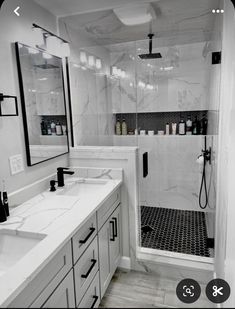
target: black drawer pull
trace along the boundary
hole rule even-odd
[[[115,217],[111,218],[115,221],[115,228],[114,237],[115,237],[119,236],[117,234],[117,218]]]
[[[90,232],[86,237],[84,240],[80,240],[79,243],[81,244],[85,244],[94,232],[95,230],[95,228],[90,228]]]
[[[110,241],[115,241],[115,236],[114,225],[115,225],[114,221],[110,221],[110,223],[112,227],[112,238],[111,236]]]
[[[95,308],[94,307],[96,303],[99,298],[98,296],[93,296],[94,301],[91,307],[91,308]]]
[[[97,261],[98,260],[92,259],[91,258],[92,265],[91,266],[85,275],[83,275],[85,274],[81,275],[81,277],[86,279],[89,275],[94,267]]]

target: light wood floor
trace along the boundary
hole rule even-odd
[[[140,272],[120,270],[119,268],[115,274],[100,305],[100,308],[212,308],[213,304],[205,297],[205,286],[201,285],[202,293],[200,299],[195,303],[190,305],[184,304],[179,301],[175,293],[176,287],[180,280],[177,282],[173,280],[158,278],[157,276]]]

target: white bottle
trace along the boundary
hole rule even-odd
[[[56,135],[63,135],[62,131],[62,127],[59,121],[57,121],[56,126]]]
[[[177,123],[172,123],[172,135],[176,135],[177,127]]]
[[[186,133],[186,124],[183,119],[181,119],[179,125],[179,135],[185,135]]]
[[[117,119],[115,128],[116,134],[117,135],[121,135],[121,124],[119,120],[120,119]]]
[[[122,124],[122,135],[127,135],[127,125],[125,121],[125,119],[123,119]]]
[[[168,122],[166,125],[166,133],[164,134],[169,135],[170,133],[170,126]]]
[[[51,126],[51,131],[52,135],[56,135],[56,125],[54,121],[52,119]]]

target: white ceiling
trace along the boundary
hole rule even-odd
[[[96,43],[100,45],[109,45],[134,41],[144,40],[149,32],[149,24],[145,24],[136,26],[126,26],[122,24],[113,11],[113,8],[123,6],[129,6],[145,2],[151,2],[157,15],[157,19],[153,21],[152,26],[153,32],[157,38],[160,46],[183,44],[206,41],[210,40],[214,28],[214,24],[217,14],[212,14],[212,9],[219,7],[219,0],[34,0],[55,15],[62,17],[61,20],[67,27],[80,32],[91,39]]]
[[[33,0],[41,6],[48,10],[54,15],[59,17],[78,14],[90,12],[99,11],[116,8],[121,6],[149,2],[152,0]]]

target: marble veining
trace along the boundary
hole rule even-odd
[[[35,247],[5,273],[0,278],[0,305],[4,307],[8,305],[36,275],[50,260],[55,253],[72,237],[83,223],[95,212],[105,199],[111,195],[122,183],[122,179],[114,179],[110,176],[107,180],[106,184],[92,194],[92,190],[88,195],[85,191],[76,196],[57,195],[64,189],[59,189],[55,192],[46,191],[36,196],[10,211],[10,216],[7,222],[0,224],[0,229],[8,229],[21,232],[28,232],[35,233],[39,236],[43,233],[46,237]],[[106,178],[108,174],[112,174],[112,170],[104,170],[100,171],[96,170],[94,178]],[[116,170],[116,175],[121,174],[121,171]],[[87,167],[86,171],[92,173]]]

